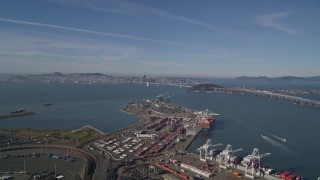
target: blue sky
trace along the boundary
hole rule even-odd
[[[263,75],[272,77],[285,75],[310,76],[320,75],[320,1],[270,0],[228,0],[224,1],[212,0],[191,1],[183,0],[137,0],[133,1],[115,0],[0,0],[0,73],[49,73],[58,71],[63,73],[82,72],[100,72],[108,74],[139,75],[160,75],[214,77],[261,76]]]

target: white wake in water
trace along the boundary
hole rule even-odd
[[[295,152],[291,150],[287,147],[273,140],[266,136],[261,135],[262,138],[271,144],[275,146],[280,149],[290,153],[294,153],[295,155]]]
[[[269,134],[276,138],[284,142],[286,142],[288,141],[284,138],[282,138],[273,134]]]
[[[231,116],[229,116],[229,117],[237,122],[242,125],[250,128],[262,133],[267,134],[274,137],[274,138],[278,139],[283,142],[287,142],[288,141],[284,138],[282,138],[272,133],[267,131],[251,125],[246,123],[235,117]],[[297,153],[293,150],[292,150],[285,146],[266,136],[261,135],[262,138],[271,144],[275,146],[280,149],[293,154],[295,154]]]
[[[248,127],[256,130],[270,135],[277,139],[278,139],[283,142],[287,142],[288,141],[284,138],[278,136],[272,133],[256,127],[245,123],[243,122],[238,122],[238,123]]]

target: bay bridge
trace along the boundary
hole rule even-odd
[[[271,92],[266,90],[260,90],[236,88],[213,88],[213,90],[211,91],[205,91],[208,93],[218,93],[237,94],[243,95],[260,96],[270,98],[278,99],[290,102],[294,104],[299,104],[305,106],[313,107],[316,108],[320,108],[320,101],[303,98],[301,97],[284,94]],[[201,92],[199,91],[194,91],[197,92]]]

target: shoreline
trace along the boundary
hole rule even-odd
[[[31,115],[36,114],[35,112],[31,112],[27,111],[28,112],[14,113],[4,115],[0,115],[0,119],[9,118],[13,118],[18,117]]]
[[[167,159],[169,155],[165,155],[169,153],[168,149],[174,146],[180,154],[180,161],[184,163],[195,161],[202,164],[201,160],[195,160],[193,156],[188,155],[194,153],[188,152],[188,148],[201,132],[202,128],[198,124],[194,130],[195,134],[191,135],[180,133],[176,130],[171,131],[170,127],[181,126],[187,123],[191,123],[196,120],[189,116],[181,117],[177,116],[185,113],[180,114],[176,112],[178,114],[169,114],[161,113],[161,115],[153,114],[154,115],[158,115],[156,120],[152,120],[146,117],[151,114],[143,114],[150,112],[143,109],[131,109],[132,113],[125,108],[119,111],[133,115],[139,118],[139,121],[131,125],[102,134],[98,138],[85,141],[82,144],[79,148],[91,154],[101,154],[102,159],[98,158],[96,162],[97,165],[92,176],[99,174],[103,171],[107,171],[108,164],[98,164],[103,158],[105,153],[116,165],[120,166],[115,169],[117,173],[121,168],[121,164],[125,159],[107,148],[108,146],[112,147],[108,143],[112,141],[112,145],[121,146],[118,148],[123,148],[126,143],[118,144],[128,138],[134,138],[136,133],[139,130],[145,130],[150,134],[154,133],[160,136],[163,135],[163,139],[159,139],[141,140],[145,143],[140,149],[131,154],[127,151],[126,153],[130,158],[139,160],[144,159],[151,164],[156,160]],[[149,153],[154,150],[158,143],[163,143],[165,139],[169,138],[173,138],[166,141],[168,146],[164,148],[163,152],[158,153]],[[164,130],[155,130],[156,126],[148,130],[147,126],[158,122],[168,125],[162,129]],[[215,169],[211,172],[210,170],[210,176],[217,176],[220,171],[220,167],[211,167]],[[243,172],[245,171],[244,167],[240,166],[233,169]],[[90,126],[89,129],[98,133],[102,131]],[[133,104],[140,104],[149,103],[146,101],[138,101]],[[265,176],[269,179],[279,179],[273,176]],[[78,129],[70,130],[74,133],[87,126]],[[177,141],[180,137],[184,137],[185,141]],[[170,111],[171,106],[164,104],[163,107],[167,107]],[[142,147],[149,147],[146,150],[142,151]],[[222,162],[213,161],[212,162],[220,164]],[[195,110],[188,109],[184,109],[192,112]],[[171,166],[167,163],[170,168],[174,169],[174,166]],[[160,122],[162,119],[167,119],[166,121]],[[188,173],[188,174],[191,178],[193,174]],[[174,123],[169,120],[174,119]],[[98,152],[93,152],[95,148]],[[181,153],[183,153],[183,158],[181,158]],[[157,106],[151,107],[148,108],[156,108]],[[132,107],[141,107],[132,105]],[[189,118],[194,120],[185,120]],[[142,154],[135,155],[140,152]],[[186,175],[187,173],[180,172]],[[158,142],[153,144],[154,141]],[[152,111],[156,112],[160,113],[157,111]],[[227,167],[226,171],[228,171]]]

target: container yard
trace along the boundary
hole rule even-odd
[[[270,156],[270,153],[260,154],[259,150],[255,148],[252,153],[245,157],[241,157],[237,156],[237,152],[242,150],[242,148],[235,149],[230,145],[226,145],[225,149],[221,148],[222,143],[213,144],[209,138],[203,146],[198,148],[196,152],[187,152],[188,147],[202,130],[210,129],[214,124],[216,118],[219,114],[213,112],[207,109],[203,111],[196,111],[183,107],[168,103],[163,96],[157,96],[156,100],[131,100],[123,110],[126,112],[140,117],[140,122],[134,126],[105,135],[104,137],[89,144],[88,146],[91,151],[96,151],[107,156],[112,162],[114,167],[108,170],[117,172],[115,177],[119,178],[124,177],[149,178],[159,179],[167,177],[182,179],[234,179],[234,177],[248,179],[300,179],[302,178],[289,172],[282,173],[262,165],[263,158]]]

